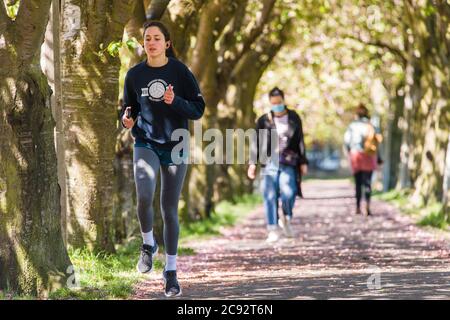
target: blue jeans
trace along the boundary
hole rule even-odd
[[[262,171],[262,190],[264,201],[264,207],[266,215],[266,220],[268,225],[277,225],[278,219],[278,199],[281,198],[283,214],[291,219],[293,213],[293,209],[297,192],[297,188],[296,177],[297,173],[295,167],[280,164],[279,167],[275,167],[268,164]]]

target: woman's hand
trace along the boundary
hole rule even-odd
[[[169,105],[171,105],[172,104],[175,97],[175,94],[173,90],[173,86],[171,85],[170,84],[165,92],[164,97],[164,102]]]
[[[134,121],[132,117],[129,117],[126,115],[131,114],[131,108],[129,105],[126,109],[122,118],[122,122],[125,128],[129,129],[133,127],[134,125]]]
[[[256,165],[253,164],[248,167],[248,171],[247,174],[249,179],[254,180],[256,177]]]
[[[307,174],[308,170],[308,166],[305,164],[304,164],[300,166],[301,174],[303,176],[305,176]]]

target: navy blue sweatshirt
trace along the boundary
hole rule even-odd
[[[144,61],[131,68],[128,72],[125,79],[122,110],[120,116],[120,121],[127,106],[131,106],[131,116],[136,121],[131,133],[137,143],[148,143],[166,149],[170,149],[180,141],[171,141],[171,136],[173,131],[180,128],[188,129],[188,120],[196,120],[202,117],[205,107],[205,103],[200,91],[197,81],[187,66],[177,59],[169,57],[168,63],[161,67],[151,67]],[[168,85],[172,85],[175,96],[173,102],[170,106],[164,102],[164,94]]]

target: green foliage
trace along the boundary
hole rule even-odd
[[[265,73],[259,85],[255,103],[257,116],[268,110],[267,91],[277,85],[286,91],[287,105],[297,110],[302,117],[307,147],[314,143],[333,146],[339,149],[342,144],[344,131],[352,119],[354,107],[362,102],[368,107],[372,115],[380,115],[382,130],[385,127],[389,112],[389,90],[396,87],[396,82],[403,81],[404,71],[396,55],[377,43],[384,43],[395,48],[401,48],[403,44],[402,26],[398,24],[402,14],[402,4],[397,5],[390,1],[346,1],[342,0],[332,1],[313,1],[289,2],[289,9],[296,12],[295,30],[288,46],[284,47],[277,57]]]
[[[117,57],[119,53],[119,49],[123,46],[123,43],[120,41],[115,41],[113,42],[112,42],[107,46],[106,51],[113,57]]]
[[[7,15],[13,20],[15,20],[17,16],[18,11],[19,9],[20,1],[11,1],[7,4],[6,9]]]
[[[391,203],[404,213],[410,215],[417,220],[417,224],[420,226],[428,226],[445,230],[448,230],[450,223],[449,217],[445,213],[443,204],[438,202],[433,202],[426,205],[415,205],[411,198],[413,191],[412,189],[404,189],[400,190],[392,190],[388,192],[382,193],[381,192],[375,193],[375,198]]]
[[[100,49],[97,53],[98,56],[104,56],[106,53],[113,57],[118,57],[121,49],[125,47],[129,50],[133,50],[137,48],[140,45],[137,39],[133,37],[133,38],[129,39],[126,41],[113,41],[111,42],[105,47],[103,43],[101,43],[99,47]]]
[[[428,5],[422,8],[421,9],[422,14],[426,17],[430,16],[436,13],[436,9],[433,5],[429,4]]]
[[[421,226],[429,226],[445,230],[448,230],[450,223],[449,217],[443,213],[443,205],[438,203],[434,203],[436,204],[431,205],[426,208],[422,209],[422,213],[425,209],[426,210],[425,217],[420,220],[418,224]]]

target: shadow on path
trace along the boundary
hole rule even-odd
[[[312,181],[305,183],[305,199],[298,199],[295,207],[293,225],[296,235],[294,239],[282,239],[273,245],[265,243],[266,232],[263,208],[259,207],[242,223],[232,228],[223,228],[221,236],[201,241],[192,241],[183,245],[193,248],[197,254],[193,256],[180,256],[179,261],[179,279],[184,291],[183,299],[377,299],[450,299],[450,247],[447,238],[433,234],[414,225],[409,217],[401,214],[394,208],[386,203],[374,201],[372,210],[374,215],[370,217],[353,215],[354,199],[348,196],[353,190],[350,181]],[[160,274],[154,274],[136,287],[135,299],[163,299],[162,282]]]

